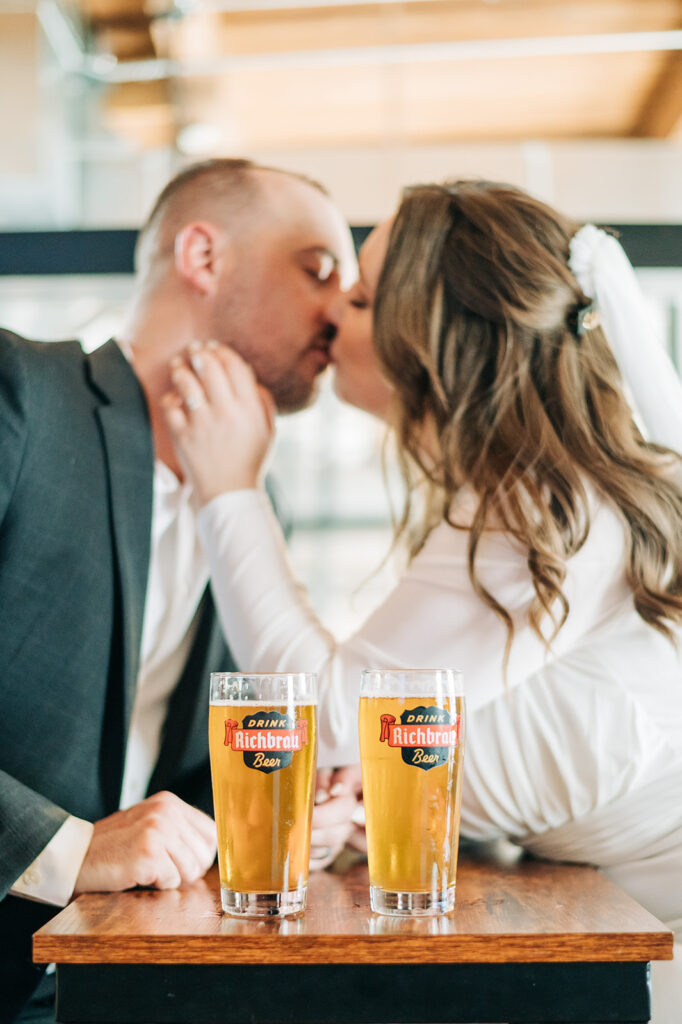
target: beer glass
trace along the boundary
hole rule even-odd
[[[359,717],[359,732],[367,835],[371,908],[378,913],[397,916],[444,914],[454,908],[462,774],[464,703],[461,673],[448,669],[436,670],[365,670],[362,675]]]
[[[258,917],[297,914],[305,909],[307,886],[317,741],[316,722],[316,676],[304,673],[260,674],[212,673],[210,683],[209,742],[218,849],[222,909],[228,914]]]

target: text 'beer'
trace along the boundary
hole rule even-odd
[[[274,706],[245,701],[229,703],[212,703],[209,709],[209,739],[214,802],[218,839],[219,868],[222,887],[239,892],[260,893],[281,893],[304,887],[307,883],[312,804],[311,794],[316,754],[316,707],[313,703],[284,706]]]
[[[434,892],[454,888],[456,875],[461,789],[463,698],[440,702],[423,696],[409,697],[361,696],[359,722],[364,802],[366,810],[369,870],[372,885],[392,892]]]

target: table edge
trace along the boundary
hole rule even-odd
[[[287,936],[286,942],[270,941],[263,935],[249,939],[242,936],[198,936],[177,935],[147,936],[136,942],[134,937],[41,934],[42,929],[33,936],[34,962],[81,963],[238,964],[242,965],[275,964],[452,963],[538,962],[636,962],[673,959],[673,933],[669,931],[645,933],[555,933],[548,937],[518,934],[425,936],[421,935],[361,936]],[[425,961],[425,945],[428,945],[428,957]]]

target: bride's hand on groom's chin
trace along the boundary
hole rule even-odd
[[[268,391],[258,384],[251,368],[234,352],[226,346],[210,342],[205,345],[194,343],[190,348],[187,361],[179,357],[172,361],[170,369],[174,389],[162,398],[162,409],[183,470],[192,484],[202,506],[219,495],[231,491],[256,488],[262,484],[264,467],[274,432],[274,404]]]

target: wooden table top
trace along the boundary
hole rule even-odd
[[[34,935],[34,958],[37,962],[78,963],[290,964],[331,963],[462,963],[643,961],[672,958],[673,934],[631,898],[591,868],[525,859],[513,864],[467,855],[459,860],[456,909],[448,916],[405,920],[373,914],[369,908],[367,867],[363,864],[353,866],[346,874],[316,873],[310,876],[307,912],[299,918],[261,921],[231,918],[221,913],[217,869],[198,882],[172,891],[136,890],[111,894],[86,894],[77,899]]]

